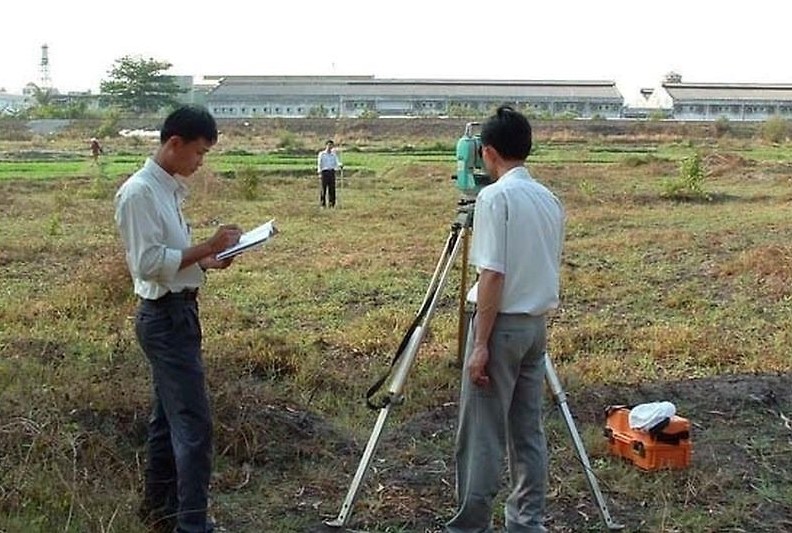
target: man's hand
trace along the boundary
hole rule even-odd
[[[234,258],[233,257],[222,260],[218,260],[214,255],[210,255],[200,260],[199,264],[203,270],[214,269],[224,269],[229,267],[232,263]]]
[[[486,367],[488,363],[490,355],[487,346],[475,346],[468,362],[468,370],[471,381],[475,386],[486,387],[490,385],[490,379],[486,371]]]
[[[216,254],[236,244],[239,240],[242,234],[242,230],[237,225],[222,225],[217,230],[215,234],[208,240],[208,244],[211,250],[212,254]]]

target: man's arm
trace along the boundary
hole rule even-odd
[[[137,190],[130,192],[126,191],[116,198],[116,207],[115,220],[125,246],[131,272],[134,277],[149,281],[165,282],[172,279],[180,269],[182,254],[180,250],[170,249],[163,245],[164,235],[160,221],[156,215],[155,201],[148,190]]]
[[[475,319],[475,333],[473,351],[468,364],[468,371],[472,382],[479,386],[489,386],[489,377],[486,372],[486,367],[490,356],[488,345],[491,333],[501,304],[504,282],[504,274],[493,270],[483,269],[478,280],[478,289]]]

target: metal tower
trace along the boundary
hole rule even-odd
[[[50,89],[52,84],[50,74],[49,64],[48,45],[44,43],[41,47],[40,76],[40,89]]]

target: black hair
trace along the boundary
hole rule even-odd
[[[160,140],[163,145],[169,139],[174,136],[178,136],[188,142],[202,138],[213,144],[217,141],[218,133],[216,122],[214,118],[206,108],[199,106],[187,105],[178,108],[169,114],[166,118],[160,133]]]
[[[328,139],[326,142],[326,144],[334,144],[334,141],[332,139]]]
[[[501,105],[493,116],[489,117],[482,126],[480,137],[482,146],[492,146],[505,160],[525,160],[531,151],[532,143],[532,131],[528,119],[522,114],[507,105]]]

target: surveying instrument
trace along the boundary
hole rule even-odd
[[[404,400],[403,391],[406,380],[434,313],[452,267],[460,251],[463,255],[459,300],[459,312],[457,365],[462,368],[467,332],[467,313],[466,292],[470,236],[472,232],[475,198],[479,191],[493,182],[484,170],[481,148],[480,135],[473,131],[480,123],[472,122],[467,124],[463,136],[458,140],[456,148],[457,172],[453,178],[462,195],[457,207],[457,214],[418,313],[405,334],[392,360],[389,371],[368,390],[366,400],[370,408],[380,411],[360,462],[337,517],[333,520],[326,521],[325,525],[332,528],[344,528],[348,525],[353,507],[377,448],[388,417],[393,407],[400,405]],[[615,522],[610,515],[604,498],[590,464],[588,456],[571,414],[565,393],[548,354],[545,353],[545,375],[547,384],[560,411],[604,525],[610,531],[622,530],[624,526]],[[388,379],[387,394],[379,403],[372,402],[372,398]]]

